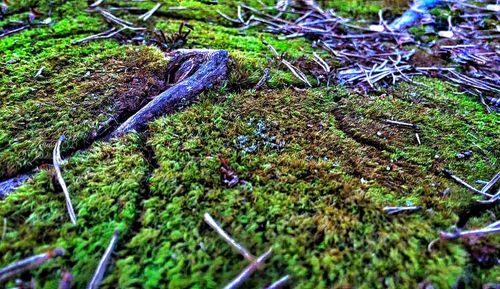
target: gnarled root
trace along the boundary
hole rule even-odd
[[[119,126],[116,130],[111,133],[110,138],[120,136],[128,132],[142,129],[147,123],[165,113],[171,111],[182,102],[191,100],[204,91],[219,83],[226,78],[227,74],[228,55],[227,51],[221,50],[211,50],[201,49],[189,50],[181,49],[173,52],[168,55],[171,59],[169,63],[168,72],[169,80],[176,84],[157,96],[150,102]]]

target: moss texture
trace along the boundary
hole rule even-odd
[[[30,181],[0,202],[0,218],[7,221],[6,233],[0,243],[0,267],[27,256],[56,247],[64,247],[68,254],[20,277],[37,279],[38,288],[56,288],[61,270],[70,270],[75,276],[75,288],[85,288],[116,226],[123,231],[102,288],[220,288],[244,268],[247,264],[203,222],[203,214],[208,211],[232,235],[257,256],[272,246],[274,252],[265,269],[249,279],[242,288],[259,288],[287,273],[292,276],[291,288],[417,288],[421,282],[431,282],[435,288],[449,288],[461,282],[468,288],[477,288],[488,282],[500,282],[498,236],[439,243],[431,254],[426,247],[443,230],[449,230],[479,198],[446,178],[442,170],[449,169],[472,184],[477,180],[487,180],[499,171],[500,135],[498,114],[487,114],[477,100],[435,80],[416,79],[424,85],[401,84],[379,93],[360,95],[341,87],[297,89],[301,84],[283,68],[273,67],[267,90],[257,92],[249,89],[259,80],[268,61],[263,40],[294,57],[307,56],[313,50],[304,39],[282,41],[253,29],[241,32],[216,13],[216,9],[233,16],[238,1],[210,5],[203,1],[162,1],[161,16],[153,16],[150,26],[173,33],[184,19],[195,28],[186,47],[228,49],[232,58],[230,79],[223,86],[204,95],[190,108],[156,120],[141,134],[131,134],[108,143],[97,142],[71,156],[62,169],[79,219],[76,227],[70,225],[60,187],[55,184],[49,158],[56,139],[63,133],[70,139],[63,146],[67,153],[84,146],[109,118],[133,111],[162,89],[167,61],[158,49],[141,46],[123,46],[109,39],[82,45],[71,45],[72,41],[103,31],[107,26],[95,15],[85,13],[86,3],[79,1],[38,1],[42,13],[51,10],[55,25],[50,28],[36,28],[0,40],[0,112],[0,180],[41,163],[41,171]],[[375,14],[379,7],[353,1],[344,6],[331,2],[340,12],[357,17]],[[228,160],[232,169],[245,181],[230,189],[221,182],[219,154]],[[493,221],[500,212],[498,207],[473,215],[464,228],[478,228]],[[422,211],[388,217],[382,210],[383,206],[422,205]],[[386,118],[419,124],[422,144],[418,146],[414,130],[388,125]],[[11,8],[10,20],[26,17],[26,9],[35,1],[20,1]],[[470,149],[473,157],[459,160],[456,154]],[[190,6],[189,10],[169,11],[168,6]],[[154,3],[137,3],[146,10]],[[42,78],[33,77],[43,65]],[[452,191],[446,196],[440,195],[447,187]]]

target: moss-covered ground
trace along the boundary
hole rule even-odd
[[[186,47],[227,49],[231,55],[231,71],[228,81],[221,87],[203,95],[190,107],[152,122],[144,132],[130,134],[110,142],[94,141],[105,123],[118,122],[120,117],[137,109],[164,88],[166,60],[157,48],[120,44],[111,39],[73,46],[71,42],[107,29],[100,17],[85,12],[86,1],[51,1],[20,1],[11,5],[9,14],[0,24],[26,16],[27,7],[37,5],[42,14],[52,10],[53,27],[31,29],[0,40],[0,180],[38,166],[41,172],[0,202],[0,221],[6,220],[5,234],[0,235],[0,267],[25,257],[56,247],[66,248],[66,255],[21,276],[28,281],[33,275],[39,288],[56,288],[61,270],[70,270],[75,277],[74,289],[85,287],[117,226],[122,233],[102,288],[220,288],[242,270],[247,263],[203,222],[203,214],[209,212],[229,233],[257,255],[272,247],[274,252],[266,267],[248,280],[242,288],[260,288],[286,274],[292,275],[291,288],[418,288],[419,284],[431,283],[436,288],[478,288],[487,283],[499,283],[500,236],[437,243],[431,253],[426,246],[443,231],[469,216],[465,229],[479,228],[495,220],[500,213],[498,206],[477,213],[472,208],[479,197],[452,182],[442,173],[447,168],[473,185],[476,180],[488,180],[499,170],[500,134],[498,114],[488,114],[476,99],[436,80],[417,79],[425,85],[403,84],[364,96],[340,86],[306,88],[283,68],[273,66],[268,87],[258,92],[250,89],[261,77],[270,57],[263,40],[294,57],[311,55],[311,45],[302,39],[283,41],[255,29],[241,32],[215,12],[219,10],[233,16],[238,1],[220,1],[212,6],[208,1],[162,1],[161,16],[153,16],[150,24],[167,33],[175,32],[183,19],[194,27]],[[62,151],[70,156],[62,169],[78,218],[77,227],[70,224],[61,190],[54,180],[50,162],[52,148],[60,134],[68,136]],[[326,3],[347,15],[373,17],[380,6],[354,2]],[[223,156],[243,181],[230,189],[221,181],[219,156]],[[390,216],[382,211],[383,206],[422,205],[420,212]],[[417,142],[414,130],[386,124],[386,118],[418,124],[421,146]],[[457,159],[458,152],[473,151],[469,159]],[[168,11],[168,6],[190,6],[188,10]],[[148,9],[155,3],[140,2],[133,4]],[[41,76],[34,77],[43,66]]]

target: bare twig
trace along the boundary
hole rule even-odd
[[[485,227],[480,229],[472,230],[465,231],[457,230],[453,232],[441,232],[440,235],[440,239],[443,240],[450,240],[457,239],[462,237],[475,236],[480,236],[493,233],[497,233],[500,232],[500,221],[497,221]]]
[[[218,225],[216,221],[212,218],[210,214],[206,213],[204,215],[204,219],[206,223],[216,231],[222,238],[227,243],[234,249],[242,255],[243,255],[245,259],[251,262],[255,261],[255,256],[252,255],[244,246],[240,244],[236,241],[228,234],[224,231],[220,225]]]
[[[489,204],[494,203],[498,201],[500,201],[500,189],[499,189],[496,194],[491,197],[490,199],[486,200],[481,200],[478,202],[485,204]]]
[[[99,263],[93,276],[87,287],[87,289],[97,289],[102,281],[112,254],[116,246],[119,236],[120,232],[117,228],[114,232],[109,244]]]
[[[421,145],[421,141],[418,133],[415,133],[416,139],[418,144]]]
[[[89,6],[93,8],[100,6],[98,5],[100,5],[105,1],[103,0],[98,0],[96,1]]]
[[[384,120],[384,122],[394,125],[405,127],[417,129],[421,128],[419,126],[414,124],[403,122],[391,120],[386,119],[388,120]]]
[[[53,163],[56,174],[57,179],[63,191],[66,200],[66,204],[69,216],[71,221],[73,225],[76,225],[76,217],[71,200],[68,189],[64,180],[62,176],[61,170],[61,166],[63,162],[62,158],[61,160],[60,149],[61,143],[65,140],[65,136],[63,134],[57,142],[54,148],[53,153]]]
[[[38,255],[33,256],[11,264],[4,268],[0,270],[0,283],[12,278],[16,275],[26,271],[30,270],[39,266],[44,263],[48,260],[56,257],[61,256],[65,253],[64,249],[60,248],[55,249]]]
[[[121,32],[125,30],[127,28],[115,29],[117,28],[112,28],[108,30],[94,35],[89,36],[79,40],[72,42],[73,45],[87,42],[93,40],[101,39],[105,39],[110,38]]]
[[[161,7],[161,3],[157,3],[153,8],[144,14],[138,17],[140,19],[145,22]]]
[[[443,232],[445,231],[440,232],[440,237],[430,242],[428,246],[428,251],[431,252],[433,247],[437,242],[447,240],[452,240],[464,237],[477,236],[481,236],[489,234],[496,233],[500,232],[500,220],[493,223],[480,229],[464,231],[457,229],[451,232]]]
[[[300,80],[306,84],[310,87],[312,87],[312,86],[308,80],[306,75],[298,68],[294,66],[289,62],[279,55],[275,48],[270,44],[266,42],[263,42],[268,48],[276,58],[279,61],[288,68],[293,75]]]
[[[414,212],[419,210],[423,208],[419,206],[408,206],[406,207],[385,207],[384,206],[383,211],[390,215],[396,214],[404,212]]]
[[[288,275],[286,275],[270,285],[264,288],[267,289],[279,289],[285,286],[288,282],[290,278],[290,276]]]
[[[451,171],[447,170],[445,170],[445,174],[459,184],[463,186],[469,190],[475,193],[480,194],[484,196],[489,198],[493,197],[493,196],[487,193],[481,191],[475,188],[457,176],[452,173]]]
[[[262,267],[266,259],[270,257],[272,253],[272,249],[267,250],[264,254],[260,256],[243,270],[239,275],[228,284],[223,288],[225,289],[232,289],[237,288],[252,274],[257,270]]]
[[[45,66],[42,66],[37,72],[34,76],[34,78],[37,78],[41,76],[43,72],[43,71],[45,68]]]
[[[481,192],[486,193],[500,180],[500,172],[498,172],[481,190]]]

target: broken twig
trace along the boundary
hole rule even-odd
[[[244,246],[240,244],[236,241],[228,234],[224,231],[220,225],[212,218],[210,214],[206,213],[204,215],[204,219],[206,223],[216,231],[222,238],[227,243],[234,249],[242,255],[244,256],[244,258],[250,262],[254,262],[256,257],[252,255]]]
[[[117,228],[114,232],[109,244],[99,263],[93,276],[87,287],[87,289],[97,289],[102,281],[112,254],[116,246],[119,236],[120,232]]]
[[[239,275],[228,284],[223,288],[225,289],[232,289],[237,288],[252,274],[257,270],[262,267],[266,259],[270,257],[272,253],[272,249],[267,250],[264,254],[260,256],[243,270]]]
[[[279,289],[285,286],[288,282],[290,278],[290,276],[288,275],[286,275],[270,285],[264,288],[267,289]]]
[[[459,229],[455,229],[455,230],[451,232],[447,232],[441,231],[438,239],[436,239],[429,243],[428,248],[429,253],[436,242],[447,240],[453,240],[464,237],[477,236],[481,236],[489,234],[496,233],[500,232],[500,220],[493,223],[480,229],[463,231]]]
[[[414,212],[422,209],[422,207],[418,206],[407,206],[405,207],[385,207],[384,206],[383,211],[390,215],[398,214],[404,212]]]
[[[76,225],[76,217],[71,200],[68,189],[64,180],[62,176],[61,170],[61,166],[63,162],[62,158],[61,160],[60,149],[61,143],[65,140],[65,136],[63,134],[57,142],[54,148],[53,153],[53,164],[56,172],[56,176],[59,183],[63,191],[66,200],[66,204],[69,216],[71,221],[73,225]]]

